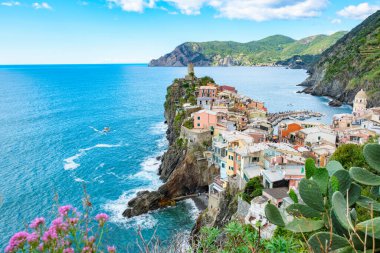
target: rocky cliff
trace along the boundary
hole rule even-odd
[[[320,58],[309,70],[310,75],[308,79],[303,82],[300,86],[307,86],[304,92],[320,96],[329,96],[340,102],[351,104],[357,92],[361,89],[365,90],[369,98],[369,106],[380,106],[380,11],[377,11],[340,39],[334,45],[323,52]]]
[[[194,99],[193,91],[196,87],[213,80],[209,78],[204,78],[198,79],[196,78],[192,81],[181,79],[176,79],[171,86],[168,87],[165,105],[165,117],[168,125],[167,136],[169,143],[169,148],[162,158],[162,163],[158,172],[161,178],[165,183],[156,191],[143,191],[138,193],[137,196],[128,202],[128,207],[123,214],[126,218],[142,214],[155,209],[175,204],[173,198],[207,191],[209,185],[218,171],[214,166],[208,167],[207,160],[202,157],[202,153],[207,147],[201,145],[195,145],[190,148],[186,145],[186,141],[180,138],[180,128],[183,122],[189,115],[180,109],[183,102],[187,102]]]
[[[191,61],[196,66],[264,66],[283,65],[298,68],[306,68],[315,60],[315,56],[320,54],[345,34],[345,32],[338,32],[330,36],[322,35],[311,36],[300,40],[295,40],[289,37],[281,35],[275,35],[256,41],[241,43],[230,41],[192,42],[187,42],[180,45],[171,52],[157,59],[151,61],[149,66],[187,66]]]

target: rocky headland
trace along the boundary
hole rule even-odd
[[[199,79],[195,77],[191,80],[183,79],[177,79],[168,87],[165,104],[165,117],[168,127],[166,135],[169,142],[169,147],[165,154],[161,157],[161,164],[158,173],[164,184],[155,191],[142,191],[137,193],[136,197],[128,202],[128,208],[124,211],[123,215],[128,218],[142,214],[146,212],[175,204],[175,199],[181,197],[190,196],[194,194],[206,192],[215,175],[219,172],[214,166],[208,167],[207,160],[203,158],[202,154],[207,148],[207,144],[189,147],[184,139],[180,138],[180,131],[182,124],[190,115],[191,111],[183,111],[179,101],[189,101],[195,99],[193,93],[196,87],[203,85],[213,80],[207,77]]]

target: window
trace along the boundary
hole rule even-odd
[[[200,123],[198,123],[197,126],[200,127]]]
[[[197,119],[200,120],[200,116],[198,116]]]
[[[235,169],[231,166],[229,166],[229,170],[233,170],[232,171]]]
[[[229,155],[229,160],[233,160],[232,161],[234,160],[232,155]]]
[[[225,168],[225,164],[223,162],[222,164],[222,168]]]
[[[259,162],[259,157],[251,157],[251,161],[252,163],[257,162]]]

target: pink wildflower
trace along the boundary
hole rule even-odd
[[[96,215],[95,218],[98,221],[100,226],[103,226],[106,221],[108,221],[109,217],[107,214],[103,213],[100,213]]]
[[[41,252],[45,251],[44,250],[44,244],[42,243],[40,243],[37,249]]]
[[[67,231],[68,225],[67,223],[63,222],[63,221],[62,217],[61,217],[54,219],[52,222],[51,228],[56,230],[58,232],[63,231]]]
[[[74,209],[73,208],[71,205],[65,205],[67,206],[63,206],[59,207],[59,212],[61,216],[67,216],[69,211]]]
[[[76,225],[79,221],[79,219],[77,218],[70,218],[67,220],[69,222],[67,223],[73,226]]]
[[[82,253],[92,253],[93,251],[91,247],[87,246],[86,246],[82,249]]]
[[[74,253],[74,249],[72,248],[67,248],[63,250],[63,253]]]
[[[27,238],[28,243],[31,244],[37,244],[39,242],[39,238],[38,234],[34,232],[34,233],[29,234]]]
[[[90,242],[91,244],[95,242],[95,237],[94,236],[90,236],[88,240],[89,244]]]
[[[115,253],[116,251],[116,247],[114,246],[107,246],[107,249],[108,253]]]
[[[45,219],[42,217],[38,217],[40,218],[35,218],[30,225],[30,228],[34,229],[38,228],[41,225],[45,224]]]
[[[58,237],[56,229],[53,225],[52,227],[51,227],[46,231],[45,232],[42,237],[42,240],[46,243],[50,242],[49,241],[57,239]]]
[[[27,238],[29,235],[27,232],[23,231],[17,233],[12,236],[9,242],[9,244],[6,248],[6,252],[11,252],[16,251],[20,248],[23,248],[24,245],[27,240]]]

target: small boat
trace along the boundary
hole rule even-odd
[[[110,127],[104,127],[102,131],[105,133],[109,132],[110,131]]]
[[[286,105],[288,106],[294,106],[294,104],[290,103],[288,104]]]

